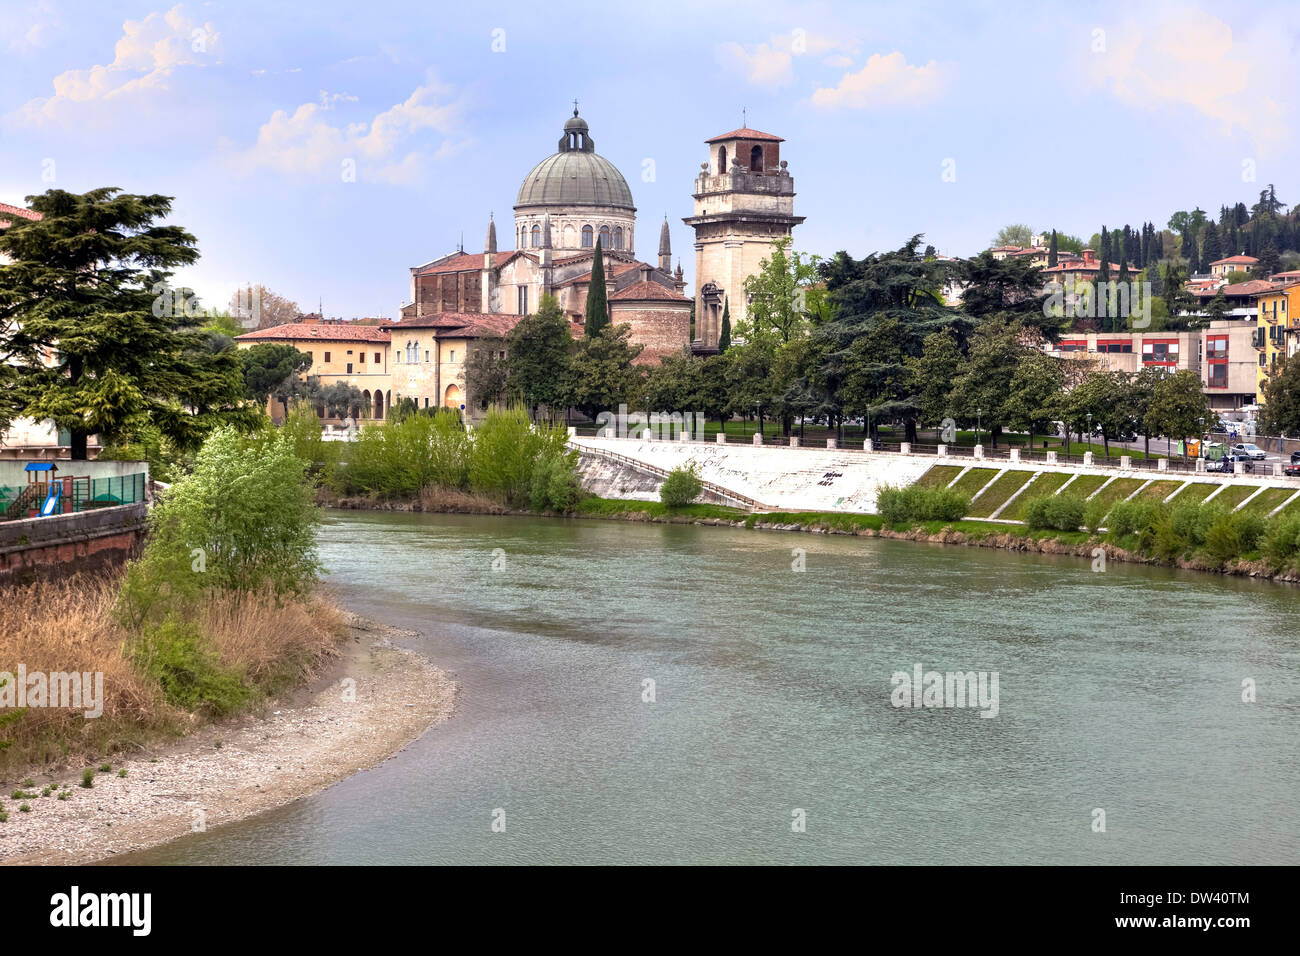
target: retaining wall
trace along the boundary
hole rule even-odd
[[[97,569],[122,562],[135,554],[143,539],[147,523],[147,504],[141,503],[97,509],[43,518],[27,519],[0,523],[0,584],[21,583],[39,576],[52,576]]]

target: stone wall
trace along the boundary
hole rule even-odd
[[[630,342],[646,346],[635,361],[637,365],[658,364],[663,356],[672,354],[680,355],[690,343],[690,303],[623,303],[613,302],[611,306],[611,321],[613,325],[628,323],[632,326]]]
[[[0,522],[0,585],[23,583],[34,578],[58,576],[120,564],[136,553],[142,542],[147,524],[147,509],[144,502],[45,518]]]

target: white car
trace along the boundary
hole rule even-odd
[[[1268,454],[1253,443],[1236,443],[1231,446],[1230,453],[1235,456],[1245,458],[1252,460],[1265,460]]]

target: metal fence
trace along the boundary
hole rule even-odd
[[[144,502],[146,498],[146,473],[141,472],[122,476],[100,478],[78,477],[56,478],[54,482],[38,482],[17,486],[0,486],[0,520],[16,520],[25,519],[41,510],[49,496],[51,484],[58,485],[61,496],[54,514],[64,514],[66,501],[70,498],[73,512]],[[71,483],[71,495],[66,489]]]

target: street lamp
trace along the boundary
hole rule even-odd
[[[1087,442],[1087,448],[1090,453],[1091,449],[1092,427],[1092,415],[1090,411],[1087,414],[1088,430],[1087,435],[1088,437]]]
[[[975,444],[979,446],[980,440],[980,428],[982,412],[982,408],[977,408],[977,425],[976,440]]]

